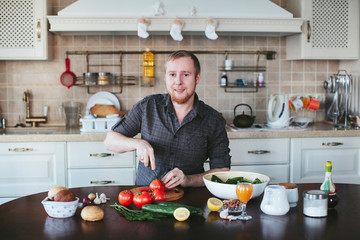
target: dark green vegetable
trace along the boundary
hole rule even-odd
[[[133,210],[129,209],[126,207],[115,203],[114,205],[110,205],[110,207],[114,207],[115,209],[116,210],[128,220],[131,221],[144,221],[149,220],[147,221],[159,220],[163,218],[168,217],[168,214],[164,214],[160,213],[146,211],[140,210]]]
[[[171,206],[164,206],[153,204],[145,204],[147,205],[143,205],[142,210],[156,213],[160,213],[169,215],[173,215],[174,211],[178,208],[177,207]]]
[[[223,182],[220,178],[215,175],[212,175],[211,180],[211,181],[220,183],[224,183]]]
[[[259,179],[260,178],[254,178],[256,179],[252,181],[246,178],[242,177],[233,177],[235,178],[230,178],[224,183],[227,184],[231,184],[244,183],[244,182],[246,183],[259,184],[264,182]],[[219,178],[214,175],[212,175],[211,181],[217,182],[219,182],[215,180],[215,181],[212,179]]]
[[[196,215],[203,216],[205,212],[203,209],[192,206],[187,205],[178,203],[170,202],[153,202],[154,205],[162,206],[175,207],[175,209],[180,207],[184,207],[188,209],[190,212],[190,214]]]

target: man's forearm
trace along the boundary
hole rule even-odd
[[[104,145],[107,150],[119,153],[127,152],[136,150],[138,143],[138,141],[142,141],[139,139],[131,138],[127,137],[122,134],[113,131],[109,131],[106,136],[106,137],[104,141]]]
[[[207,171],[203,173],[191,175],[187,175],[186,177],[186,181],[182,184],[180,185],[183,187],[198,187],[205,186],[205,184],[203,180],[203,176],[209,173],[214,172],[224,171],[228,171],[231,169],[227,168],[215,168],[217,169],[212,169]]]

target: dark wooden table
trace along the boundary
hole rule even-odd
[[[82,220],[80,216],[81,209],[78,209],[74,217],[63,219],[55,219],[48,216],[43,208],[41,201],[47,196],[46,192],[27,196],[11,201],[0,206],[0,239],[129,239],[164,239],[168,240],[185,239],[199,239],[203,240],[218,239],[224,240],[237,239],[347,239],[360,239],[360,185],[342,184],[337,184],[340,201],[336,207],[328,211],[328,216],[324,218],[313,218],[304,216],[302,209],[303,205],[302,194],[305,189],[319,189],[319,184],[299,184],[299,201],[297,207],[293,208],[284,216],[270,216],[261,212],[260,207],[262,196],[252,200],[248,203],[247,212],[254,218],[250,221],[229,221],[220,219],[217,212],[210,213],[206,205],[207,199],[212,196],[206,188],[193,188],[185,189],[185,195],[178,202],[202,208],[206,211],[205,217],[191,217],[185,222],[178,222],[172,217],[160,221],[144,222],[129,222],[110,206],[117,201],[119,191],[132,188],[128,186],[118,186],[96,187],[73,188],[74,193],[81,199],[91,192],[105,193],[111,199],[108,203],[100,205],[105,211],[104,221],[96,222],[87,222]]]

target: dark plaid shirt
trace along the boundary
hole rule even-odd
[[[183,171],[186,175],[198,174],[204,172],[203,164],[209,157],[210,163],[210,168],[222,168],[226,167],[230,168],[229,142],[225,127],[226,123],[224,118],[215,110],[198,99],[196,94],[193,108],[179,125],[169,94],[158,94],[156,95],[151,95],[138,102],[118,123],[113,126],[112,130],[123,134],[128,137],[133,137],[141,132],[141,138],[149,142],[154,150],[156,162],[156,172],[161,179],[168,171],[177,167]],[[156,178],[151,168],[145,168],[144,164],[139,162],[136,179],[136,185],[149,185],[152,180]]]

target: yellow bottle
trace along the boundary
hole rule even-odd
[[[146,50],[143,54],[143,77],[148,77],[152,78],[154,75],[154,56],[152,52],[151,52],[149,48],[146,48]]]

